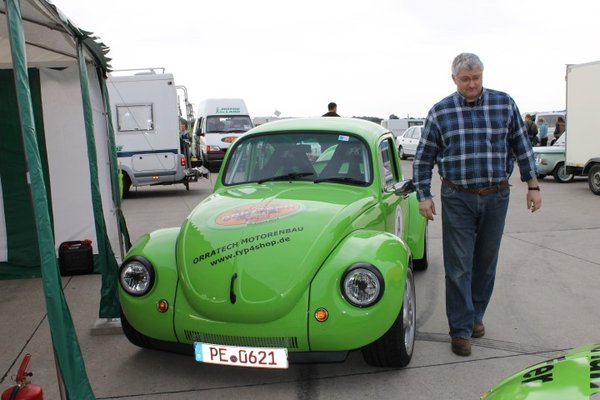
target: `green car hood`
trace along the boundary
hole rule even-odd
[[[600,399],[600,344],[596,343],[573,349],[561,356],[529,367],[505,379],[481,397],[481,400],[534,400],[538,399],[551,400],[575,400]]]
[[[261,185],[247,185],[221,189],[199,204],[184,223],[177,244],[178,265],[181,282],[179,286],[194,312],[203,317],[226,322],[265,322],[280,318],[293,308],[307,289],[318,270],[335,245],[354,229],[353,220],[377,203],[371,191],[355,186],[293,182],[278,182]]]

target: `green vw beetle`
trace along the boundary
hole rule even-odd
[[[128,339],[136,346],[191,353],[200,362],[260,368],[287,368],[290,362],[343,361],[350,350],[361,349],[366,362],[374,366],[403,367],[411,360],[415,337],[415,292],[413,270],[427,269],[427,223],[419,214],[412,181],[403,176],[392,132],[365,120],[340,118],[308,118],[277,121],[254,128],[238,139],[227,152],[213,194],[198,204],[180,227],[161,229],[143,236],[130,250],[119,271],[123,329]]]
[[[600,344],[597,343],[576,348],[559,357],[531,366],[505,379],[480,398],[482,400],[577,400],[600,399]]]

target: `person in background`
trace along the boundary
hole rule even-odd
[[[527,134],[530,140],[531,145],[533,146],[537,145],[538,140],[537,133],[538,135],[538,130],[537,126],[534,122],[532,117],[530,114],[526,114],[525,117],[525,125],[527,132]]]
[[[180,118],[179,125],[180,148],[182,154],[186,155],[186,153],[189,147],[189,140],[190,138],[187,130],[188,128],[188,123],[184,118]]]
[[[483,65],[478,56],[470,53],[460,53],[452,63],[452,78],[458,90],[435,104],[428,113],[413,165],[413,179],[416,186],[420,215],[432,221],[437,212],[431,191],[432,170],[435,164],[442,180],[441,193],[443,254],[446,288],[446,311],[451,339],[451,351],[464,357],[471,354],[471,337],[479,338],[485,335],[484,315],[492,294],[501,241],[509,203],[510,191],[508,180],[515,164],[513,154],[520,171],[521,181],[527,182],[526,206],[532,213],[540,209],[541,202],[533,151],[522,119],[515,101],[506,93],[485,88],[482,84]]]
[[[540,141],[540,146],[547,146],[548,138],[548,126],[543,117],[538,118],[539,125],[540,123],[539,130],[539,134],[538,134]]]
[[[551,143],[552,144],[554,144],[559,137],[565,132],[566,128],[566,123],[563,117],[559,116],[556,123],[555,128],[553,135],[554,137]]]
[[[323,113],[323,117],[339,117],[339,115],[337,113],[337,104],[333,102],[330,102],[328,105],[328,112],[324,114]]]

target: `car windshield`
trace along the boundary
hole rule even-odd
[[[247,131],[253,127],[250,117],[246,116],[211,116],[207,118],[206,125],[206,131],[209,133],[242,133]]]
[[[310,181],[315,183],[328,182],[366,186],[372,181],[372,168],[368,149],[363,141],[351,135],[329,132],[286,132],[244,137],[237,141],[231,151],[223,176],[224,185],[233,185],[254,182],[261,184],[274,181]]]

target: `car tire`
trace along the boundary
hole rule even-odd
[[[548,175],[544,174],[538,174],[537,177],[537,179],[543,179]]]
[[[406,155],[402,146],[399,146],[398,151],[399,149],[399,155],[401,160],[405,160],[407,159],[407,155]]]
[[[141,348],[154,349],[154,348],[151,344],[150,338],[144,335],[133,328],[126,318],[121,308],[121,326],[124,333],[127,339],[133,344]]]
[[[429,250],[428,245],[428,223],[426,220],[425,225],[423,242],[424,240],[424,248],[423,257],[419,259],[413,259],[413,267],[415,271],[425,271],[428,267],[428,254]]]
[[[553,176],[556,181],[560,183],[566,183],[570,182],[574,179],[574,175],[572,174],[567,174],[566,171],[566,167],[564,162],[559,162],[556,166],[553,171]]]
[[[132,183],[130,178],[127,173],[123,173],[122,176],[122,197],[124,198],[128,197]]]
[[[363,357],[366,363],[373,366],[382,367],[404,367],[410,362],[413,352],[416,333],[416,300],[413,269],[410,266],[407,271],[405,283],[405,289],[402,307],[394,323],[384,335],[374,342],[362,348]]]
[[[588,174],[588,184],[591,191],[596,195],[600,195],[600,164],[596,164],[591,167],[591,168]]]

